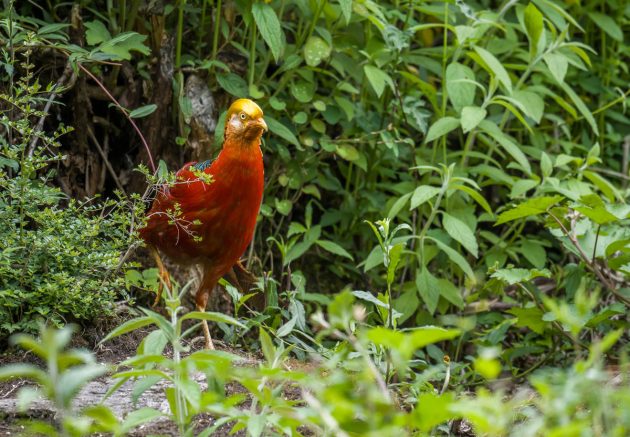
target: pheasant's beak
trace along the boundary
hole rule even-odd
[[[254,123],[255,125],[260,127],[261,128],[266,132],[268,131],[268,127],[266,123],[262,117],[259,118],[254,121]]]

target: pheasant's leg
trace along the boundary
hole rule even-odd
[[[163,263],[159,254],[157,250],[154,246],[150,246],[150,250],[153,257],[159,270],[159,278],[161,278],[158,284],[158,288],[156,297],[152,305],[154,307],[159,303],[163,289],[165,283],[170,291],[171,287],[170,276]]]
[[[211,273],[206,273],[198,290],[195,297],[197,310],[204,313],[205,311],[209,297],[216,285],[217,281]],[[202,324],[205,338],[205,348],[215,350],[210,334],[208,324],[206,320],[202,320]]]

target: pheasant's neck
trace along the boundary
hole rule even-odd
[[[250,144],[232,143],[226,142],[213,167],[213,174],[216,181],[226,185],[230,185],[232,189],[251,188],[257,191],[262,191],[262,187],[264,176],[264,172],[262,152],[260,148],[260,139],[255,142]]]

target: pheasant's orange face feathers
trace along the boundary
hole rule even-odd
[[[235,141],[249,144],[254,143],[258,144],[261,135],[268,130],[267,125],[263,118],[263,111],[256,103],[248,99],[237,99],[230,107],[227,114],[225,133],[226,142],[231,141]]]

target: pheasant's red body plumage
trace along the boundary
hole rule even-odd
[[[176,182],[160,190],[148,214],[146,226],[140,230],[140,235],[150,247],[155,248],[179,264],[200,264],[204,271],[204,277],[196,296],[197,307],[204,311],[209,295],[219,279],[227,273],[238,261],[252,239],[263,193],[264,177],[263,161],[260,146],[260,137],[267,128],[260,109],[254,102],[240,98],[228,110],[223,148],[216,160],[208,167],[194,163],[186,163],[177,173]],[[212,176],[212,182],[208,183],[197,176],[200,171]],[[213,347],[205,325],[207,345]],[[161,274],[165,272],[158,257]]]

